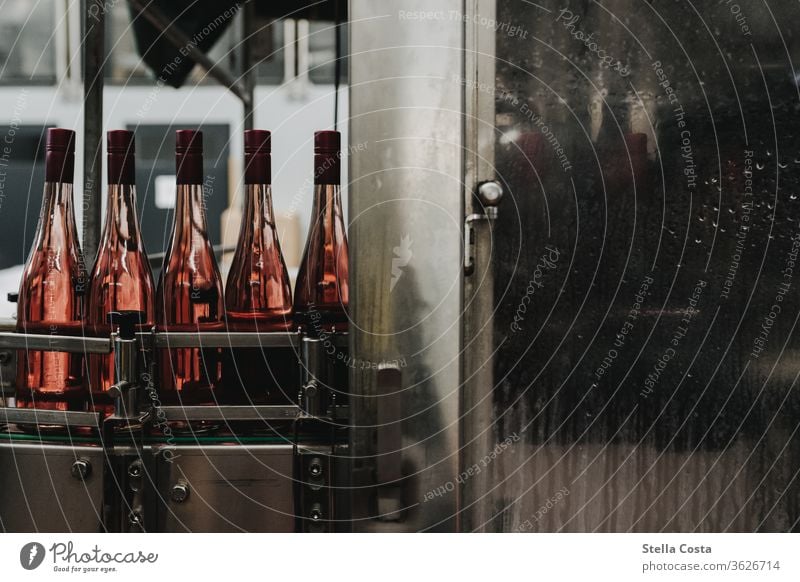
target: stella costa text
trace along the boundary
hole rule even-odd
[[[663,554],[686,553],[692,554],[699,553],[709,554],[713,551],[710,546],[697,545],[681,544],[677,547],[673,545],[667,544],[654,545],[648,544],[642,544],[642,553],[646,554],[651,553]]]

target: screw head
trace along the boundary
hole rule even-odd
[[[497,181],[490,181],[480,184],[477,193],[481,201],[486,206],[495,206],[499,204],[504,194],[502,186]]]
[[[323,471],[322,462],[317,458],[313,458],[309,464],[309,472],[311,476],[317,477],[321,475]]]
[[[312,521],[319,521],[322,519],[323,515],[321,506],[318,504],[314,504],[309,512],[309,516]]]
[[[130,525],[135,526],[141,526],[143,523],[143,519],[141,513],[135,510],[128,513],[128,520]]]
[[[91,472],[91,465],[89,461],[85,459],[77,459],[72,465],[71,469],[71,473],[74,478],[80,480],[86,480],[89,476]]]
[[[171,499],[177,503],[181,503],[185,501],[189,496],[189,489],[187,484],[183,483],[176,483],[172,488],[170,493]]]
[[[142,467],[141,462],[137,460],[130,464],[128,468],[128,473],[129,477],[133,478],[137,478],[141,477],[142,473]]]

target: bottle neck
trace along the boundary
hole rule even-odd
[[[177,186],[175,216],[175,238],[180,239],[193,233],[205,238],[207,231],[204,194],[202,184],[179,184]]]
[[[191,152],[189,153],[176,153],[176,182],[180,185],[197,185],[202,186],[203,180],[203,158],[202,153]]]
[[[245,185],[271,184],[271,155],[264,153],[245,153]]]
[[[114,152],[107,155],[107,162],[108,186],[117,185],[135,185],[135,162],[133,154],[126,152]]]
[[[341,181],[341,152],[325,152],[323,153],[315,153],[314,160],[315,169],[314,172],[314,185],[339,185]]]
[[[271,189],[271,184],[257,184],[247,183],[245,186],[245,204],[243,218],[245,227],[252,225],[255,229],[259,229],[268,226],[275,228],[275,221],[272,204]]]
[[[66,184],[72,184],[74,177],[74,154],[63,151],[46,151],[45,162],[45,182],[55,184],[59,183]]]
[[[318,223],[331,224],[337,219],[343,220],[340,189],[340,184],[315,184],[314,189],[314,199],[312,220]],[[317,224],[318,228],[322,224]]]
[[[39,228],[39,238],[50,236],[54,234],[58,236],[75,235],[75,229],[73,203],[73,185],[70,183],[45,181]]]
[[[130,184],[110,183],[108,187],[108,201],[104,231],[104,240],[123,240],[133,242],[139,242],[140,232],[136,210],[136,189],[134,185]]]

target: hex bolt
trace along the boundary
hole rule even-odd
[[[183,482],[179,482],[173,486],[170,493],[171,499],[177,503],[183,503],[189,496],[190,491],[187,484]]]
[[[142,466],[141,461],[137,460],[130,464],[128,468],[128,473],[129,477],[136,479],[142,476]]]
[[[311,476],[316,477],[320,476],[323,472],[323,468],[320,459],[316,457],[310,460],[309,467],[309,472]]]
[[[141,513],[135,509],[128,514],[128,520],[130,525],[134,526],[141,527],[143,522]]]
[[[497,206],[500,202],[504,193],[502,186],[497,181],[488,181],[479,185],[477,192],[478,196],[483,204],[486,206]]]
[[[322,519],[323,515],[322,509],[319,503],[315,503],[311,508],[309,515],[312,521],[319,521]]]
[[[71,468],[71,473],[74,478],[80,480],[86,480],[91,473],[91,465],[89,461],[81,458],[74,461]]]

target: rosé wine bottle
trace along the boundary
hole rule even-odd
[[[348,267],[348,245],[343,217],[340,188],[341,139],[338,131],[317,131],[315,137],[314,200],[310,228],[295,288],[294,305],[296,321],[312,334],[334,329],[338,331],[346,330],[348,321],[347,309],[349,298]]]
[[[230,331],[260,332],[287,331],[292,325],[292,299],[289,278],[278,239],[271,199],[271,133],[263,130],[247,130],[244,134],[245,168],[245,199],[241,230],[225,289],[227,323]],[[289,400],[285,388],[277,379],[280,375],[280,362],[269,363],[260,348],[235,350],[226,364],[225,402],[239,404],[286,404]]]
[[[174,222],[170,244],[166,253],[156,295],[156,326],[159,331],[201,332],[206,331],[223,331],[224,306],[222,281],[212,247],[207,235],[203,181],[203,152],[201,131],[179,130],[176,134],[176,163],[177,191]],[[221,350],[217,348],[162,348],[159,359],[160,399],[165,404],[199,405],[215,403],[215,389],[221,377]]]
[[[230,331],[284,331],[290,328],[292,323],[292,300],[288,275],[277,235],[271,197],[271,136],[269,131],[249,130],[244,133],[245,165],[245,198],[242,224],[225,291],[227,319]]]
[[[44,193],[39,222],[33,245],[21,278],[17,311],[17,331],[25,333],[83,336],[83,301],[88,279],[79,245],[73,205],[73,184],[75,133],[68,129],[52,128],[47,131]],[[16,407],[63,410],[84,410],[86,403],[86,392],[82,378],[83,357],[79,354],[25,350],[20,350],[18,359]]]
[[[154,281],[143,243],[136,211],[135,161],[135,140],[133,131],[117,130],[107,132],[108,200],[105,224],[101,238],[97,257],[91,276],[87,301],[87,322],[91,334],[108,338],[111,330],[107,320],[108,312],[127,311],[139,311],[145,314],[140,326],[142,330],[151,329],[154,323]],[[95,411],[112,414],[114,407],[107,391],[114,382],[114,355],[88,355],[88,377],[91,401]]]

